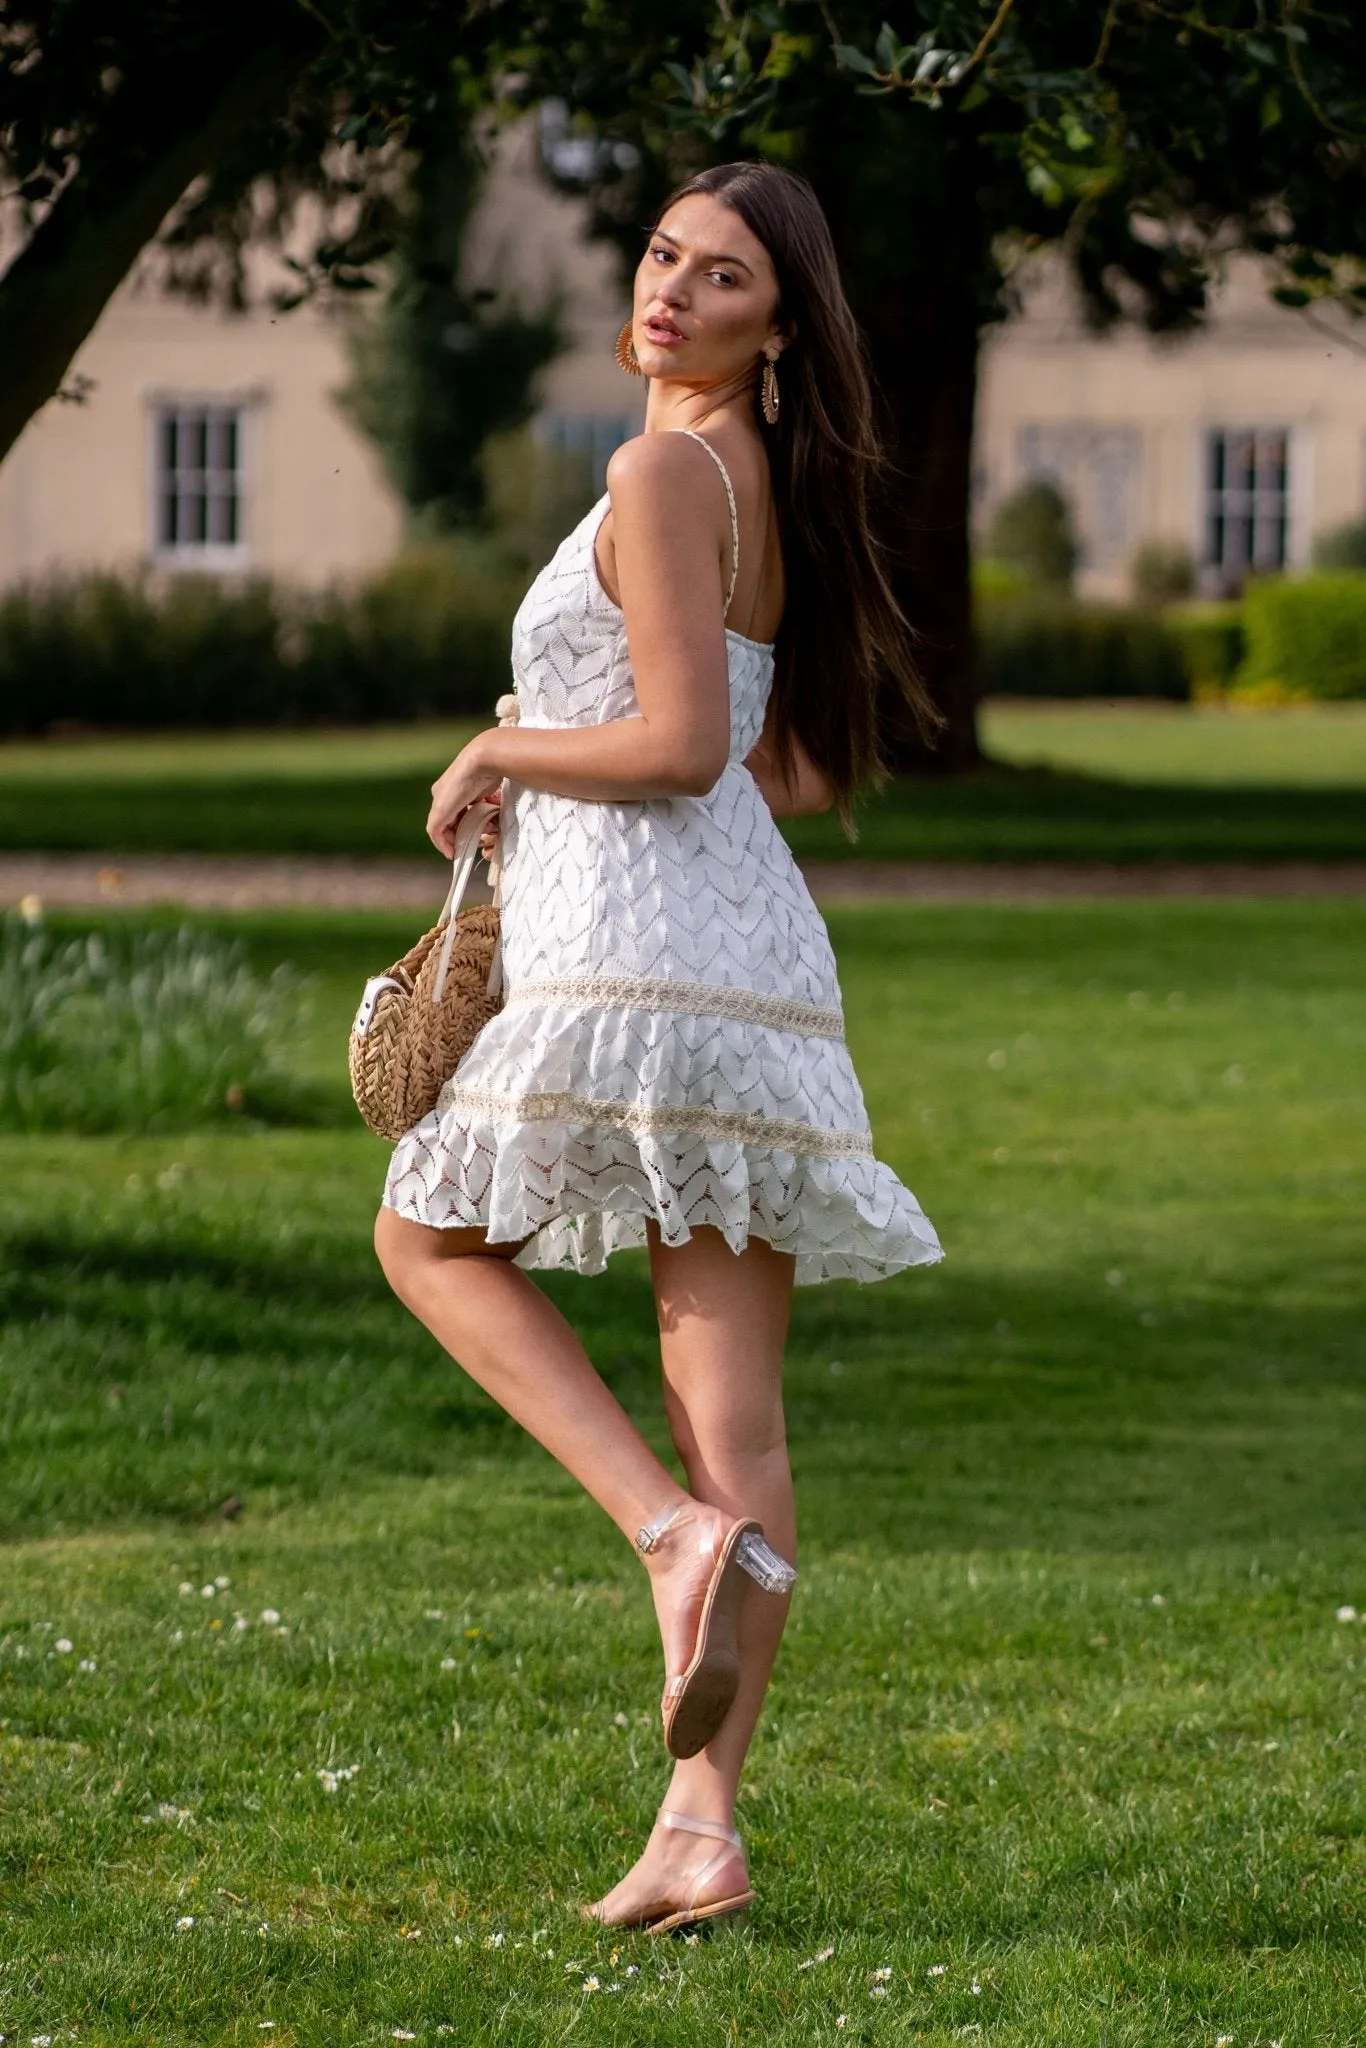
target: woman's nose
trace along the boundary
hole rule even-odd
[[[687,293],[686,283],[676,270],[671,270],[660,281],[657,294],[660,300],[667,304],[682,304],[686,301]]]

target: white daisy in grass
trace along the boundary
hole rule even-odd
[[[884,1998],[888,1996],[888,1991],[886,1986],[882,1984],[875,1984],[870,1989],[869,1996],[875,1998]]]
[[[805,1971],[818,1966],[831,1959],[836,1951],[831,1944],[797,1966],[799,1971]]]
[[[450,1671],[457,1668],[457,1660],[453,1657],[448,1656],[441,1660],[440,1668],[444,1671]]]
[[[439,1608],[429,1608],[424,1611],[424,1616],[427,1620],[439,1622],[445,1620],[445,1611]]]
[[[595,1975],[590,1975],[584,1979],[582,1989],[585,1994],[597,1992],[601,1988],[599,1978]]]
[[[212,1599],[216,1597],[218,1589],[215,1584],[210,1583],[200,1587],[201,1598]]]
[[[940,1963],[929,1967],[926,1974],[931,1978],[937,1978],[947,1973],[948,1965]]]
[[[1349,1623],[1357,1620],[1357,1611],[1355,1607],[1349,1604],[1343,1604],[1336,1609],[1335,1618],[1339,1623]]]
[[[94,1673],[97,1669],[96,1659],[88,1658],[79,1659],[78,1669],[84,1673]]]
[[[416,2035],[413,2031],[400,2028],[394,2028],[391,2034],[391,2038],[398,2040],[412,2040],[416,2039]]]
[[[835,2026],[842,2029],[848,2024],[848,2018],[847,2014],[841,2013],[836,2016],[835,2022]]]
[[[54,1645],[55,1652],[60,1655],[70,1655],[73,1651],[74,1645],[70,1638],[62,1637],[57,1640]]]
[[[186,1915],[179,1918],[176,1923],[176,1932],[182,1932],[189,1931],[195,1924],[195,1915]]]
[[[220,1591],[227,1590],[230,1586],[230,1578],[226,1575],[217,1575],[214,1581],[215,1587]]]
[[[270,1626],[275,1626],[279,1624],[281,1619],[280,1613],[272,1607],[267,1607],[261,1611],[260,1620],[263,1625]]]
[[[893,1972],[891,1966],[883,1966],[873,1971],[874,1981],[885,1983],[891,1979]]]

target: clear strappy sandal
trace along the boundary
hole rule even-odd
[[[765,1590],[780,1595],[789,1592],[798,1574],[765,1542],[759,1523],[744,1519],[733,1526],[717,1550],[714,1524],[702,1539],[701,1550],[712,1557],[713,1569],[704,1599],[692,1656],[685,1670],[667,1679],[660,1705],[667,1753],[679,1759],[691,1758],[704,1748],[721,1726],[738,1690],[740,1669],[735,1637],[743,1585],[741,1573],[747,1574]],[[636,1536],[636,1546],[642,1556],[649,1555],[686,1509],[681,1506],[643,1527]]]
[[[667,1829],[683,1831],[716,1840],[724,1845],[703,1867],[692,1882],[688,1903],[660,1918],[643,1922],[644,1930],[654,1936],[685,1930],[695,1925],[724,1919],[733,1920],[744,1914],[755,1901],[756,1895],[749,1886],[747,1872],[743,1891],[732,1893],[717,1900],[699,1904],[698,1899],[708,1882],[732,1855],[738,1854],[743,1862],[744,1848],[740,1835],[724,1824],[662,1809],[656,1821]]]

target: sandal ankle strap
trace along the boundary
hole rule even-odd
[[[684,1505],[680,1505],[641,1527],[634,1540],[638,1552],[644,1557],[654,1551],[663,1535],[677,1522],[684,1512]]]
[[[657,1816],[658,1823],[667,1829],[686,1832],[723,1842],[743,1854],[744,1848],[742,1838],[734,1829],[722,1823],[704,1819],[671,1810],[661,1809]]]

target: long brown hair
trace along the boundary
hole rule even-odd
[[[844,294],[829,228],[815,193],[805,179],[766,161],[741,161],[704,170],[673,192],[660,215],[687,195],[708,194],[734,210],[771,255],[779,286],[779,322],[791,337],[778,363],[780,414],[776,428],[759,422],[769,456],[786,576],[786,606],[775,649],[774,728],[779,765],[788,767],[795,738],[829,780],[847,827],[854,798],[884,774],[877,701],[888,683],[901,693],[927,737],[941,724],[912,658],[912,632],[887,579],[884,548],[875,530],[871,503],[885,467],[875,437],[873,400],[862,339]]]

